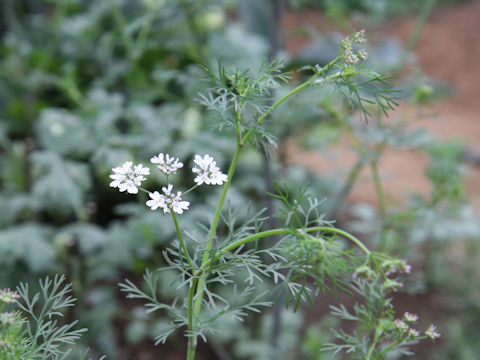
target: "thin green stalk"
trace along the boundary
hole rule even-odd
[[[378,168],[378,164],[376,160],[373,160],[370,164],[372,174],[379,207],[380,215],[381,226],[379,238],[379,244],[378,248],[380,252],[385,249],[386,243],[385,245],[386,239],[384,235],[386,210],[385,197],[381,182]]]
[[[409,37],[405,48],[399,65],[392,75],[395,77],[399,74],[405,65],[407,59],[409,55],[413,50],[428,19],[435,5],[436,0],[425,0],[424,3],[416,22],[415,27]]]
[[[296,232],[294,230],[287,228],[281,228],[279,229],[275,229],[263,231],[238,240],[224,247],[218,252],[215,255],[212,262],[216,261],[222,257],[224,253],[232,251],[243,245],[253,241],[277,235],[288,234],[293,234]],[[368,256],[370,255],[370,252],[361,241],[351,234],[343,230],[332,227],[324,226],[319,226],[317,227],[311,227],[301,230],[307,232],[322,232],[336,234],[344,237],[350,240],[357,246]],[[210,262],[205,265],[208,266],[211,264]],[[206,269],[203,266],[202,269]]]
[[[370,163],[370,165],[376,191],[381,218],[383,222],[383,220],[385,216],[386,210],[385,199],[383,190],[379,174],[378,166],[378,162],[375,160]]]
[[[186,195],[195,189],[200,185],[197,184],[195,185],[189,189],[187,191],[183,192],[182,196],[185,196]]]
[[[186,257],[192,271],[196,270],[195,269],[195,267],[192,261],[188,252],[188,250],[185,243],[179,227],[178,222],[176,217],[175,212],[172,211],[172,216],[179,239],[183,249],[183,251]]]
[[[374,360],[381,360],[383,355],[387,353],[389,351],[396,345],[401,342],[399,341],[401,340],[396,340],[388,346],[378,354],[375,356]]]
[[[210,228],[207,242],[202,261],[202,269],[206,269],[206,265],[209,261],[210,253],[213,243],[223,207],[229,187],[233,178],[240,154],[242,150],[243,146],[238,144],[228,172],[228,177],[227,181],[224,185],[219,200]],[[203,289],[205,282],[203,275],[198,280],[195,292],[196,301],[188,306],[193,305],[193,320],[192,327],[188,327],[190,331],[194,333],[196,325],[195,323],[200,315],[204,292]],[[193,360],[195,356],[197,337],[196,335],[191,335],[189,342],[189,346],[187,350],[187,360]]]
[[[192,332],[194,325],[193,313],[194,309],[193,305],[193,301],[197,287],[198,278],[195,277],[192,282],[191,286],[189,290],[188,305],[188,329]],[[188,342],[187,355],[187,360],[194,360],[195,355],[196,343],[197,340],[196,337],[189,334]]]
[[[206,270],[211,261],[210,254],[223,207],[229,187],[233,178],[243,146],[254,132],[254,128],[251,128],[243,137],[240,126],[241,120],[241,111],[237,115],[238,119],[237,134],[237,147],[229,168],[227,181],[224,185],[219,200],[210,228],[204,253],[201,266],[201,270]],[[331,68],[341,57],[337,57],[326,66],[312,76],[309,80],[295,88],[274,103],[270,109],[257,119],[257,125],[261,124],[277,107],[290,97],[313,84],[316,79]],[[196,322],[201,311],[205,283],[204,274],[197,281],[194,297],[196,301],[188,306],[194,306],[192,317],[192,323],[188,330],[193,333],[196,329]],[[192,335],[189,340],[189,345],[187,351],[187,360],[193,360],[195,356],[197,336]],[[346,238],[352,237],[354,242],[358,242],[365,251],[370,252],[358,240],[349,234],[345,233]],[[335,74],[336,77],[343,76],[340,74]],[[325,227],[325,232],[329,229]],[[315,231],[321,231],[320,228]],[[340,230],[336,233],[340,233]],[[191,287],[190,291],[193,291]]]
[[[365,360],[370,360],[378,340],[379,333],[377,329],[376,328],[374,338],[371,346],[370,347],[366,357]]]
[[[293,89],[288,93],[276,101],[257,121],[257,125],[259,125],[280,105],[289,98],[304,89],[312,85],[321,75],[327,71],[336,63],[340,60],[340,57],[337,57],[324,67],[317,73],[316,73],[308,80],[302,84]],[[242,143],[245,144],[253,133],[255,128],[251,128],[245,135],[242,139]],[[341,77],[341,74],[335,74],[334,77]],[[329,80],[333,79],[333,76],[328,79]]]
[[[353,187],[354,184],[358,178],[362,169],[364,168],[365,162],[361,157],[354,165],[350,170],[348,174],[344,184],[336,196],[335,200],[328,212],[329,216],[330,217],[335,215],[339,209],[340,205],[343,201],[348,195]]]

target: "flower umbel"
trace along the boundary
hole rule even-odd
[[[113,168],[112,170],[114,174],[109,176],[114,180],[108,185],[115,188],[118,188],[120,192],[126,191],[129,193],[134,194],[138,193],[138,188],[141,184],[142,180],[143,181],[147,179],[143,176],[151,174],[149,168],[145,167],[141,164],[135,165],[130,161],[126,162],[120,167]]]
[[[408,312],[405,312],[404,317],[405,321],[410,324],[413,323],[414,323],[418,320],[418,316],[416,314],[412,314]]]
[[[19,319],[18,314],[14,312],[2,312],[4,313],[0,313],[0,323],[5,325],[9,325],[12,324]]]
[[[415,329],[411,328],[408,331],[408,336],[413,339],[414,339],[419,336],[419,332]]]
[[[153,210],[155,210],[158,208],[162,208],[165,213],[171,213],[172,211],[179,214],[182,214],[184,210],[188,210],[190,203],[186,201],[182,201],[181,196],[182,193],[179,190],[176,195],[172,193],[173,185],[169,184],[168,187],[162,187],[163,194],[161,194],[157,191],[149,194],[151,200],[149,200],[145,203]]]
[[[8,288],[4,289],[0,289],[0,302],[7,303],[13,303],[17,301],[16,299],[20,298],[20,296],[16,291],[12,291]]]
[[[433,325],[430,325],[428,329],[425,331],[425,335],[427,335],[430,339],[434,340],[437,338],[441,337],[441,334],[437,332],[437,328]]]
[[[393,321],[396,328],[403,332],[407,331],[409,327],[408,326],[403,320],[397,319]]]
[[[179,159],[178,158],[170,157],[170,155],[161,153],[157,156],[155,156],[151,158],[151,162],[154,164],[158,164],[157,166],[160,171],[167,175],[171,175],[176,174],[177,170],[183,167],[183,163],[179,161]]]
[[[208,185],[221,185],[227,181],[228,177],[220,171],[212,157],[207,154],[202,158],[201,156],[197,154],[194,159],[195,167],[193,167],[192,172],[196,173],[197,175],[194,180],[197,185],[200,185],[204,183]]]

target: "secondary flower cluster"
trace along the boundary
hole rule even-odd
[[[382,271],[387,277],[398,274],[402,273],[406,274],[410,274],[411,270],[411,266],[405,261],[400,259],[389,259],[382,262],[380,267]],[[354,280],[359,279],[363,279],[370,280],[374,279],[377,274],[374,270],[367,265],[363,264],[356,269],[352,276]],[[396,290],[403,285],[391,279],[387,279],[384,286],[389,287],[390,290]]]
[[[344,38],[341,43],[343,50],[343,54],[344,60],[347,65],[354,65],[358,64],[360,60],[364,61],[368,58],[368,54],[365,48],[365,43],[366,45],[367,40],[365,36],[365,30],[362,30],[354,34],[353,40],[348,37]],[[359,44],[356,46],[360,46],[360,48],[355,54],[354,48],[354,44]]]
[[[110,186],[116,188],[118,187],[120,192],[126,191],[129,193],[134,194],[138,193],[138,188],[141,184],[142,180],[143,181],[147,179],[143,175],[150,175],[150,170],[141,164],[133,166],[133,170],[132,167],[133,163],[131,161],[127,161],[120,167],[113,168],[112,170],[114,174],[109,176],[114,180],[110,184]]]
[[[153,210],[155,210],[158,208],[162,208],[165,213],[171,213],[171,211],[176,212],[174,213],[182,214],[184,210],[188,210],[188,207],[190,203],[186,201],[182,201],[181,196],[182,193],[179,190],[176,195],[172,193],[173,185],[169,184],[167,188],[162,187],[163,194],[161,194],[157,191],[152,192],[154,193],[149,193],[151,200],[149,200],[145,203]]]
[[[221,185],[227,181],[227,175],[223,174],[217,166],[215,161],[207,153],[203,158],[198,155],[195,155],[194,161],[197,166],[192,169],[192,172],[196,173],[197,175],[194,180],[197,185],[200,185],[204,183],[208,185]]]
[[[19,297],[20,299],[20,295],[15,291],[12,291],[8,288],[4,289],[0,289],[0,302],[7,303],[12,303],[16,302]]]
[[[410,327],[418,321],[418,317],[416,314],[412,314],[407,311],[403,316],[403,318],[394,320],[394,325],[397,330],[402,334],[406,334],[409,339],[417,339],[420,335],[419,331],[412,327]],[[433,340],[437,339],[442,336],[438,333],[437,329],[432,323],[425,332],[424,331],[425,336]]]
[[[134,165],[130,160],[121,166],[112,169],[113,173],[110,178],[114,180],[110,183],[111,187],[117,188],[122,192],[126,191],[132,194],[137,194],[139,188],[149,193],[150,200],[145,203],[153,210],[160,208],[166,213],[175,213],[182,214],[184,210],[188,210],[190,203],[181,199],[182,192],[178,191],[174,193],[172,184],[168,184],[167,187],[162,187],[162,194],[158,191],[150,192],[141,188],[142,183],[150,173],[150,169],[140,164]],[[221,185],[228,180],[227,175],[223,174],[212,157],[207,154],[202,157],[197,154],[194,158],[195,165],[191,171],[197,176],[193,179],[197,186],[204,184],[211,185]],[[167,154],[160,153],[159,155],[151,158],[151,162],[156,165],[161,172],[167,176],[176,174],[177,170],[183,167],[183,163],[176,158]]]

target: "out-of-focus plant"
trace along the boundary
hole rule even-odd
[[[64,313],[70,308],[74,306],[75,299],[70,296],[71,289],[70,285],[64,285],[65,276],[56,276],[52,279],[48,278],[39,281],[40,291],[32,296],[28,284],[21,284],[16,291],[5,289],[0,290],[0,356],[1,360],[69,359],[73,358],[73,347],[87,329],[74,329],[78,321],[67,323],[63,321]],[[77,358],[86,359],[86,353],[80,355],[76,354]]]

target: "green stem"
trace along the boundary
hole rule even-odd
[[[259,125],[280,105],[289,98],[304,89],[312,85],[318,78],[332,67],[336,63],[340,60],[340,57],[337,57],[319,71],[313,75],[310,79],[293,89],[285,95],[279,99],[257,120],[257,125]],[[242,139],[242,144],[245,144],[253,133],[256,128],[251,128],[245,135]],[[337,74],[327,79],[329,80],[342,76],[342,74]]]
[[[378,354],[375,356],[374,360],[381,360],[383,355],[387,353],[389,351],[395,346],[399,343],[400,343],[401,340],[396,340],[388,346]]]
[[[200,186],[197,184],[195,185],[189,189],[184,192],[183,192],[182,196],[185,196],[186,195],[198,187]]]
[[[287,228],[281,228],[279,229],[268,230],[261,232],[257,233],[236,241],[224,247],[218,252],[215,255],[212,262],[217,261],[219,259],[220,259],[225,252],[230,252],[234,250],[243,245],[256,240],[273,236],[277,235],[288,234],[295,234],[294,230]],[[320,232],[336,234],[344,237],[350,240],[357,246],[368,256],[370,255],[370,252],[361,241],[351,234],[343,230],[332,227],[324,226],[319,226],[317,227],[311,227],[301,230],[307,232]],[[209,262],[204,266],[208,266],[212,263]],[[201,269],[206,269],[203,265]]]
[[[227,181],[224,185],[219,200],[210,228],[202,261],[201,269],[205,271],[211,262],[211,251],[216,232],[227,193],[235,172],[241,151],[256,128],[251,128],[243,137],[241,130],[241,111],[237,115],[237,147],[229,168]],[[192,299],[192,303],[189,303],[189,307],[195,307],[191,316],[192,323],[188,325],[191,333],[187,354],[187,360],[193,360],[195,356],[195,350],[197,342],[197,336],[192,334],[196,331],[196,322],[201,311],[204,292],[205,280],[206,275],[204,271],[198,279],[195,290],[189,289],[195,293]],[[341,57],[337,57],[319,71],[314,74],[309,80],[295,88],[274,103],[270,109],[257,119],[257,125],[259,125],[281,104],[290,97],[313,84],[315,80],[331,68]],[[355,242],[358,242],[365,252],[370,252],[358,240],[349,234],[337,229],[339,234],[344,233],[343,235]],[[331,228],[324,227],[324,231],[331,231]],[[283,234],[292,230],[287,229],[283,229]],[[321,226],[316,230],[310,231],[321,231]],[[336,74],[335,77],[343,76],[340,74]],[[189,23],[190,26],[195,24]],[[266,234],[264,232],[258,234]],[[248,236],[246,239],[252,238]]]
[[[379,174],[378,166],[378,162],[375,160],[370,163],[370,165],[371,169],[377,196],[380,213],[382,221],[384,219],[386,211],[384,194]]]
[[[195,269],[195,267],[191,259],[186,246],[182,235],[179,227],[178,222],[175,213],[172,209],[172,217],[174,221],[175,226],[177,233],[178,236],[185,255],[192,271],[196,270]]]
[[[354,184],[358,178],[362,169],[364,168],[365,162],[361,157],[354,165],[350,170],[348,174],[344,184],[341,188],[336,197],[328,213],[330,217],[336,215],[343,201],[348,195],[353,187]]]
[[[433,9],[436,2],[436,0],[425,0],[424,3],[416,22],[415,27],[409,37],[406,45],[399,65],[392,75],[395,77],[399,74],[404,67],[407,59],[409,55],[413,50],[417,42],[429,16]]]
[[[385,197],[380,178],[378,167],[378,162],[375,160],[370,163],[370,165],[372,174],[374,182],[375,189],[377,197],[380,214],[380,218],[381,226],[380,230],[378,250],[381,251],[385,249],[386,245],[386,237],[384,236],[385,228],[385,222],[386,210]]]
[[[202,269],[205,269],[210,260],[209,259],[220,217],[229,187],[233,178],[239,157],[243,147],[241,144],[237,144],[237,148],[229,168],[227,181],[224,185],[219,200],[210,228],[207,242],[202,261]],[[195,322],[198,318],[201,311],[201,307],[203,299],[204,289],[203,289],[205,285],[204,274],[201,275],[203,276],[199,278],[196,286],[195,293],[196,300],[192,305],[194,308],[192,317]],[[193,360],[195,355],[195,349],[197,341],[197,335],[191,335],[189,342],[189,347],[187,351],[187,360]],[[192,323],[192,327],[188,329],[192,332],[194,332],[196,327],[195,323]],[[193,349],[190,348],[191,345]]]
[[[188,328],[191,332],[194,327],[193,310],[194,312],[193,301],[197,287],[198,278],[194,278],[189,290],[188,305]],[[187,355],[187,360],[194,360],[196,349],[196,345],[197,339],[193,334],[189,334],[188,342]]]
[[[370,360],[373,353],[375,349],[376,343],[377,345],[378,338],[379,332],[378,334],[378,329],[376,329],[375,332],[374,338],[371,346],[370,347],[366,357],[365,360]]]

